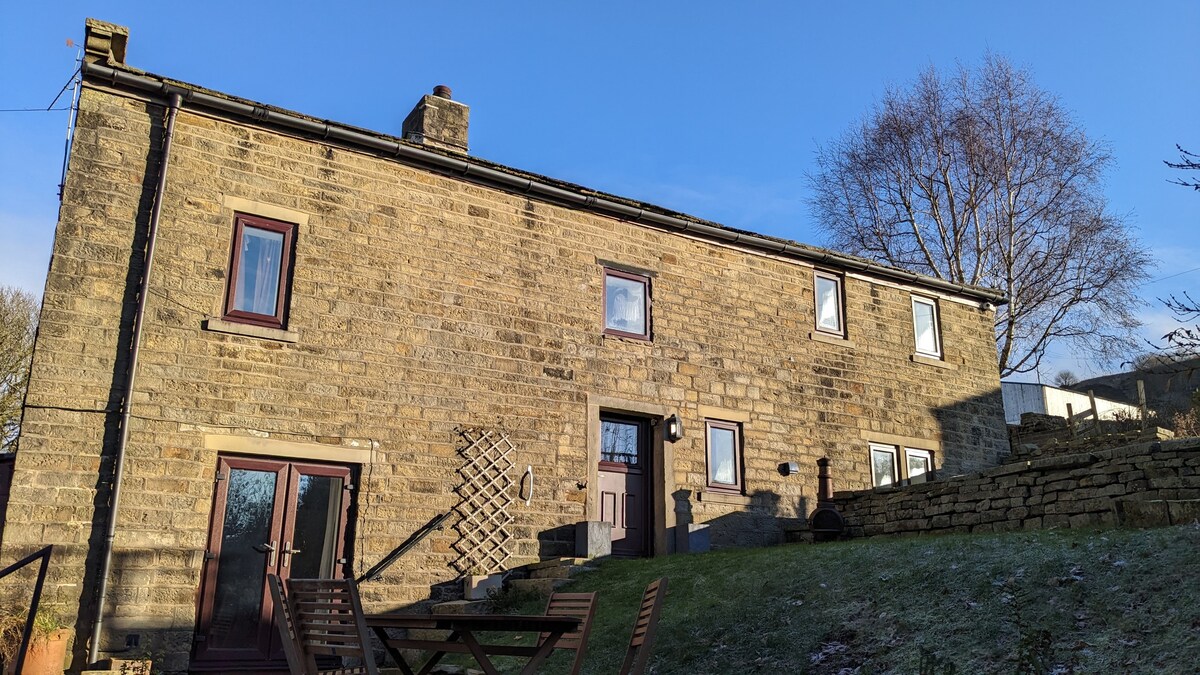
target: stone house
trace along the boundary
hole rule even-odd
[[[48,542],[57,546],[47,599],[76,620],[75,664],[134,645],[151,645],[169,670],[224,671],[261,667],[273,655],[264,574],[359,576],[440,512],[456,515],[362,589],[366,603],[396,609],[446,594],[468,564],[500,569],[574,553],[579,523],[598,523],[616,555],[656,555],[701,548],[777,543],[816,506],[816,459],[830,456],[839,488],[849,489],[990,467],[1007,448],[992,326],[998,293],[919,276],[838,253],[733,229],[472,157],[467,152],[468,109],[441,88],[420,100],[396,137],[323,121],[139,71],[124,63],[126,29],[89,19],[82,89],[3,538],[5,561]]]

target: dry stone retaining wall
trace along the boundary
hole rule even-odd
[[[1188,438],[1050,457],[1009,464],[976,474],[887,490],[868,490],[837,493],[834,500],[846,519],[850,537],[898,534],[1002,531],[1029,528],[1070,527],[1124,523],[1123,513],[1135,511],[1126,505],[1164,504],[1163,513],[1185,513],[1181,509],[1167,510],[1164,503],[1200,500],[1200,438]]]

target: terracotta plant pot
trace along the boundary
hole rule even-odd
[[[21,675],[62,675],[65,668],[66,653],[72,630],[64,628],[56,630],[46,638],[35,638],[31,641],[26,654]],[[5,675],[14,675],[15,663],[6,665],[4,671]]]

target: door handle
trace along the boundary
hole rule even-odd
[[[282,552],[285,556],[282,563],[283,567],[288,567],[292,555],[301,553],[301,549],[291,549],[291,541],[285,541]]]
[[[269,553],[268,560],[268,567],[274,567],[276,563],[276,541],[272,540],[271,542],[258,545],[253,548],[260,552]]]

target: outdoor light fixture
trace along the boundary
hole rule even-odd
[[[794,475],[799,473],[799,462],[784,462],[779,464],[778,468],[780,475],[787,476]]]
[[[677,414],[673,414],[665,420],[665,426],[664,433],[666,440],[672,443],[676,442],[682,438],[683,434],[683,428],[681,420]]]

